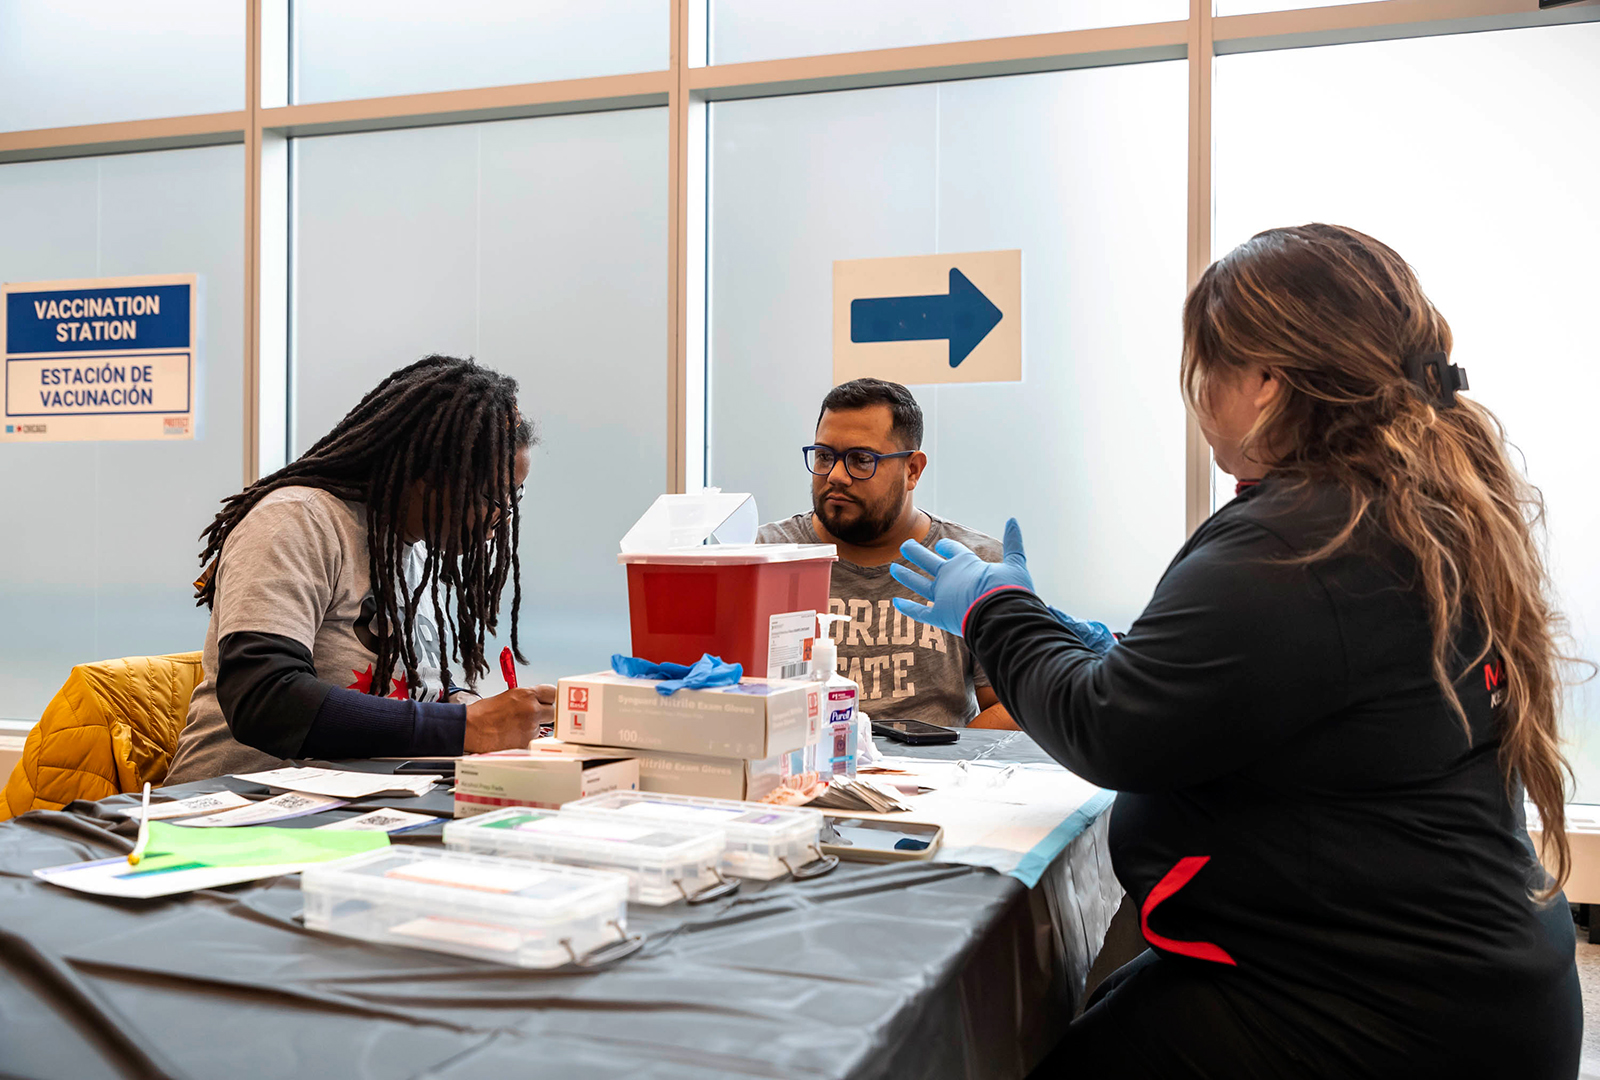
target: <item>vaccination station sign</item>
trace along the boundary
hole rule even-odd
[[[0,441],[177,440],[194,438],[198,339],[197,276],[191,274],[0,284],[0,338],[4,344],[4,411]]]

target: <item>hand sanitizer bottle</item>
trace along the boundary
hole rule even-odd
[[[856,722],[859,688],[856,683],[837,673],[837,648],[830,635],[831,623],[850,623],[850,617],[818,613],[819,633],[812,650],[811,679],[822,684],[822,723],[818,770],[824,779],[838,775],[855,777],[859,735]]]

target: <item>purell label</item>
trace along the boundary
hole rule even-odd
[[[843,775],[853,778],[857,770],[857,735],[855,723],[847,717],[844,721],[832,724],[831,755],[826,755],[824,760],[819,763],[819,772],[824,774]]]
[[[853,687],[841,687],[827,690],[828,708],[827,723],[834,724],[849,721],[852,717],[855,709],[857,693]]]

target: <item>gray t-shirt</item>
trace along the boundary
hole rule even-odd
[[[195,690],[167,783],[177,783],[280,766],[282,760],[233,740],[216,692],[219,640],[233,633],[248,632],[281,635],[301,643],[310,651],[318,680],[365,692],[374,678],[377,606],[370,585],[365,507],[316,488],[290,486],[267,494],[241,521],[225,542],[216,574],[215,600],[203,652],[203,680]],[[419,611],[412,631],[419,664],[420,685],[408,687],[403,669],[392,675],[390,696],[425,701],[441,701],[439,636],[431,615]],[[406,552],[405,576],[414,588],[426,556],[419,543]]]
[[[860,686],[860,708],[874,719],[917,719],[946,726],[965,726],[979,713],[974,687],[990,684],[963,640],[932,626],[918,623],[895,611],[890,598],[900,597],[923,602],[891,577],[889,564],[867,568],[841,559],[832,566],[830,609],[833,614],[850,616],[850,624],[835,624],[833,636],[838,648],[838,671]],[[930,547],[945,537],[961,542],[987,561],[998,562],[1003,558],[1002,544],[994,538],[930,515],[931,526],[922,543]],[[760,527],[757,543],[822,543],[813,529],[810,512]]]

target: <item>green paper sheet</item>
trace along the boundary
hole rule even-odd
[[[139,875],[196,866],[225,867],[265,866],[330,861],[389,846],[389,839],[386,832],[278,828],[267,826],[217,827],[202,829],[188,828],[152,820],[145,854],[133,872]]]

